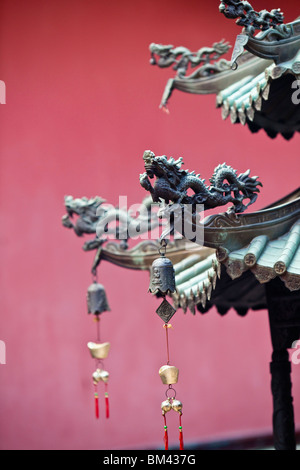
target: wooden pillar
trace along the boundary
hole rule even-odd
[[[272,356],[272,362],[270,363],[271,381],[271,386],[273,401],[273,430],[274,446],[276,450],[295,450],[296,446],[295,436],[294,415],[291,376],[291,365],[289,359],[288,351],[285,349],[280,350],[274,350]]]
[[[300,321],[299,317],[300,309],[300,291],[295,291],[291,292],[285,286],[281,279],[278,277],[266,284],[266,293],[269,316],[269,320],[272,344],[273,347],[272,360],[270,364],[271,380],[271,388],[273,400],[273,427],[274,445],[276,450],[296,450],[294,416],[291,374],[291,365],[289,358],[288,349],[292,347],[292,342],[299,338],[300,332]]]

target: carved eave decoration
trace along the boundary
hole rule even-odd
[[[300,188],[280,200],[261,210],[247,213],[248,206],[255,202],[262,186],[257,176],[250,176],[250,170],[239,174],[231,167],[224,163],[217,166],[210,180],[210,187],[195,171],[181,170],[182,157],[177,160],[163,156],[156,156],[152,151],[146,150],[143,156],[145,172],[140,175],[140,185],[151,194],[153,201],[161,201],[160,215],[169,221],[161,237],[177,232],[184,236],[192,236],[195,243],[216,250],[218,262],[222,264],[232,280],[242,277],[246,271],[252,272],[259,283],[263,284],[277,277],[281,279],[290,291],[300,291]],[[203,211],[228,204],[233,203],[226,212],[210,215],[201,220]],[[186,295],[189,291],[191,299],[197,293],[196,289],[190,289],[190,281],[185,287],[183,279],[178,286],[179,294]],[[198,273],[194,271],[189,278],[196,280]],[[237,299],[237,294],[232,299],[233,305]],[[197,207],[198,203],[202,205],[201,209]],[[187,192],[192,189],[192,196]],[[188,209],[192,212],[190,217]]]
[[[141,224],[142,233],[157,227],[160,223],[155,212],[147,218],[142,218],[133,219],[131,215],[118,207],[107,210],[102,205],[106,200],[100,197],[90,198],[75,198],[66,195],[65,200],[66,213],[62,218],[62,225],[71,230],[79,237],[91,236],[91,239],[84,242],[83,251],[94,251],[95,254],[91,270],[94,274],[100,263],[105,261],[123,268],[150,272],[153,261],[157,258],[160,245],[159,241],[150,239],[139,242],[132,247],[128,246],[129,238],[124,238],[125,232],[122,227],[122,220],[125,228],[128,222],[136,222]],[[221,272],[221,267],[216,257],[216,250],[198,245],[183,238],[171,240],[168,244],[168,257],[174,265],[176,286],[176,292],[169,296],[175,308],[182,308],[185,313],[189,309],[194,315],[197,306],[201,305],[201,311],[208,311],[211,307],[211,296],[216,287],[216,281]],[[111,226],[116,219],[120,222],[118,235],[123,239],[110,240],[109,236],[113,230]],[[103,220],[108,222],[105,234],[101,230]],[[149,198],[145,198],[144,203],[149,204]]]
[[[288,24],[283,24],[283,14],[278,10],[255,12],[248,2],[221,1],[220,11],[229,18],[237,18],[242,15],[236,24],[245,26],[242,33],[238,35],[233,50],[231,62],[224,59],[214,60],[227,52],[224,46],[219,55],[212,52],[218,49],[218,45],[223,43],[216,43],[210,48],[202,48],[194,54],[182,47],[164,46],[156,44],[150,44],[151,58],[151,63],[160,67],[166,67],[175,63],[176,77],[169,80],[164,91],[160,107],[166,109],[172,93],[175,89],[185,92],[196,94],[216,94],[216,106],[221,109],[222,119],[230,118],[232,123],[240,123],[249,127],[250,131],[254,133],[263,128],[271,139],[280,134],[287,140],[293,137],[294,133],[300,131],[300,109],[297,92],[297,82],[300,78],[300,18]],[[197,70],[187,75],[188,65],[195,67],[193,59],[200,56],[204,60]],[[205,57],[203,51],[209,51]]]
[[[203,221],[205,234],[205,246],[215,247],[217,251],[217,260],[224,265],[231,279],[236,279],[247,271],[251,271],[259,282],[263,284],[278,276],[290,291],[299,290],[300,286],[300,188],[286,198],[263,210],[247,214],[239,214],[234,217],[226,213],[208,217]]]
[[[223,120],[230,116],[232,123],[246,124],[253,133],[261,129],[265,130],[269,137],[273,138],[282,133],[284,138],[289,139],[300,130],[300,108],[294,85],[300,77],[300,19],[284,25],[284,16],[280,10],[255,12],[248,2],[239,2],[245,4],[239,11],[234,2],[221,1],[220,10],[228,18],[238,17],[237,24],[245,26],[242,33],[237,36],[232,55],[231,64],[233,69],[239,69],[239,59],[247,52],[261,60],[268,60],[273,62],[268,66],[260,74],[240,80],[236,80],[235,86],[225,88],[217,95],[217,107],[221,107]]]

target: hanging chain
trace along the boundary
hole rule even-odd
[[[165,323],[163,326],[164,329],[165,327],[166,333],[166,341],[167,357],[167,365],[171,364],[170,363],[169,349],[169,345],[168,330],[168,329],[172,327],[172,325],[170,324]]]
[[[160,244],[159,253],[161,256],[165,256],[166,253],[167,241],[166,239],[161,239]]]

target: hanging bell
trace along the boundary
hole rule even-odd
[[[101,381],[103,381],[105,383],[107,383],[109,379],[109,372],[98,368],[92,375],[92,377],[94,385],[96,385]]]
[[[154,294],[159,294],[164,295],[172,293],[176,290],[175,281],[175,274],[172,262],[167,258],[163,255],[153,261],[151,268],[150,275],[150,283],[148,291]]]
[[[105,402],[106,414],[106,418],[109,418],[109,397],[107,389],[107,385],[109,378],[109,372],[106,371],[101,369],[97,368],[95,372],[92,375],[93,382],[95,389],[94,395],[95,403],[95,412],[96,418],[99,418],[99,398],[97,388],[98,388],[98,384],[100,381],[104,382],[105,388]]]
[[[168,400],[163,401],[161,404],[162,413],[163,415],[168,412],[172,409],[172,405],[170,399],[166,399]]]
[[[105,383],[107,383],[109,379],[109,372],[104,370],[101,370],[99,376],[100,374],[100,380],[101,380]]]
[[[163,384],[172,385],[172,384],[176,384],[178,381],[179,370],[175,366],[165,365],[159,369],[159,374],[161,378]]]
[[[92,375],[92,377],[94,385],[97,385],[99,381],[100,383],[101,377],[101,369],[98,368]]]
[[[172,402],[172,409],[177,412],[181,414],[182,414],[182,407],[183,407],[182,403],[178,400],[174,399]]]
[[[111,311],[108,303],[104,286],[94,281],[89,287],[87,293],[87,299],[88,313],[91,314],[98,315],[106,311]]]

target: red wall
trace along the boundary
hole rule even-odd
[[[95,421],[91,377],[94,367],[86,346],[87,341],[95,340],[95,324],[86,312],[86,290],[91,281],[90,272],[93,254],[82,252],[83,241],[61,225],[66,193],[78,197],[100,195],[116,205],[119,195],[127,195],[129,204],[140,202],[146,194],[139,185],[139,173],[143,171],[142,155],[145,149],[175,157],[183,156],[186,168],[194,169],[208,180],[217,164],[225,161],[241,172],[250,167],[265,185],[255,206],[257,210],[299,186],[299,135],[289,142],[279,137],[272,141],[262,132],[252,136],[247,128],[222,121],[219,110],[215,110],[215,96],[198,96],[175,92],[170,103],[170,114],[166,115],[158,107],[165,84],[174,72],[150,66],[148,47],[151,42],[187,46],[193,51],[224,38],[233,43],[239,28],[218,13],[218,2],[138,0],[108,2],[100,1],[27,1],[7,0],[0,3],[1,38],[0,43],[0,79],[5,81],[7,89],[6,104],[0,108],[1,189],[1,298],[0,339],[6,343],[6,365],[0,365],[0,445],[2,449],[102,449],[151,448],[162,445],[162,422],[160,404],[166,395],[157,371],[165,361],[165,339],[162,324],[155,311],[159,303],[147,293],[149,279],[146,273],[127,271],[106,263],[100,267],[99,276],[107,291],[112,312],[103,314],[101,324],[103,340],[111,341],[111,352],[105,364],[110,373],[111,419]],[[266,312],[252,312],[242,319],[232,310],[223,318],[213,311],[203,316],[177,311],[170,334],[171,361],[181,370],[176,394],[184,406],[183,424],[185,442],[191,442],[270,431],[272,412],[269,369],[271,346]],[[300,426],[299,371],[295,365],[293,371],[296,423]],[[287,0],[281,5],[289,22],[299,14],[296,1]],[[169,416],[170,441],[177,443],[177,417]],[[278,7],[268,0],[252,2],[257,9]]]

